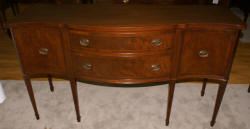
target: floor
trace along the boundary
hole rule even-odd
[[[22,79],[22,77],[18,60],[13,43],[6,33],[1,30],[0,31],[0,80],[18,80]],[[229,83],[240,84],[246,84],[250,83],[250,41],[248,42],[244,42],[240,40],[240,41],[236,55],[232,68]],[[9,18],[13,17],[10,10],[7,10],[8,19]],[[21,10],[26,7],[31,5],[21,5]],[[246,34],[244,35],[244,39],[249,39],[245,37],[250,37],[250,35]],[[37,79],[40,80],[45,80],[43,79]],[[239,13],[239,11],[237,12],[235,13]]]
[[[24,82],[20,80],[2,81],[7,98],[0,106],[0,128],[3,129],[250,129],[250,106],[249,101],[250,97],[250,93],[247,93],[247,84],[229,84],[226,90],[220,110],[218,114],[216,124],[211,128],[209,124],[211,119],[215,102],[218,84],[208,84],[205,96],[200,97],[201,84],[179,83],[176,86],[173,102],[169,126],[165,126],[168,84],[146,87],[135,87],[131,88],[119,87],[108,87],[78,82],[78,94],[81,118],[81,122],[77,122],[69,82],[61,81],[54,82],[55,92],[50,92],[47,81],[33,81],[33,88],[40,116],[40,120],[36,120],[34,114],[27,92]]]

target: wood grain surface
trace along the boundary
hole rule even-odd
[[[20,67],[16,53],[14,46],[11,40],[8,36],[7,34],[2,31],[0,31],[1,38],[0,39],[0,80],[23,80]],[[250,43],[239,43],[235,58],[233,64],[232,69],[230,75],[229,83],[236,84],[249,84],[250,82],[250,51]],[[37,78],[33,80],[46,80],[47,82],[47,78]],[[61,79],[52,79],[55,81],[64,81]]]
[[[18,61],[17,58],[14,47],[11,40],[10,40],[4,32],[1,32],[1,36],[0,41],[1,42],[0,47],[0,57],[1,55],[0,62],[0,66],[1,65],[0,69],[1,73],[0,75],[0,79],[22,79]],[[246,44],[240,43],[238,49],[236,53],[236,58],[235,58],[231,72],[229,83],[248,83],[250,82],[249,77],[250,79],[249,73],[250,75],[250,67],[249,69],[250,63],[249,59],[250,57],[249,51],[250,49],[250,44]],[[29,6],[29,7],[32,5],[22,5],[21,7],[20,5],[21,12],[25,8]],[[46,79],[37,79],[40,80],[48,80]],[[8,9],[7,11],[7,17],[8,15]],[[58,80],[62,80],[60,79],[55,79]]]
[[[191,6],[184,5],[180,6],[148,5],[105,5],[105,6],[97,4],[95,5],[46,5],[40,4],[24,10],[22,14],[14,18],[9,20],[9,23],[16,23],[14,24],[9,24],[9,26],[14,26],[20,23],[24,24],[25,23],[34,22],[64,24],[68,24],[88,26],[123,27],[135,27],[142,26],[140,27],[151,26],[164,26],[186,24],[210,24],[212,23],[228,25],[233,25],[238,24],[241,29],[245,23],[235,16],[227,9],[216,6],[193,5]],[[115,21],[112,19],[116,19]],[[89,13],[82,13],[87,12]]]

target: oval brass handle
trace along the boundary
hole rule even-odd
[[[123,0],[122,2],[126,4],[127,2],[128,4],[129,0]]]
[[[201,57],[208,57],[208,51],[206,50],[202,50],[200,51],[199,51],[198,55]]]
[[[90,40],[88,39],[81,39],[80,41],[80,45],[84,46],[85,47],[89,46],[90,42]]]
[[[151,65],[151,69],[152,71],[156,71],[160,70],[160,65]]]
[[[153,39],[151,43],[152,43],[153,46],[160,46],[162,44],[162,40],[157,38],[155,39]]]
[[[48,53],[48,49],[46,48],[40,48],[39,50],[39,54],[43,55],[47,55]]]
[[[88,63],[86,63],[82,65],[84,69],[88,70],[92,69],[92,65]]]

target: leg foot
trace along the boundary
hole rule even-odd
[[[165,125],[168,126],[169,125],[169,121],[167,120],[166,119]]]
[[[77,120],[79,123],[81,118],[80,115],[79,104],[78,100],[78,96],[77,85],[75,84],[77,84],[75,79],[71,79],[70,81],[72,93],[75,107],[77,119]]]
[[[34,95],[31,82],[29,77],[24,77],[24,82],[25,80],[26,87],[28,91],[29,96],[34,110],[37,121],[39,119],[39,115],[36,104]]]
[[[216,101],[213,114],[212,119],[210,124],[212,127],[215,123],[218,112],[223,98],[227,83],[228,82],[220,82],[218,90],[217,95]]]
[[[80,122],[81,121],[81,117],[79,116],[77,116],[77,121]]]
[[[248,91],[250,94],[250,83],[249,85]]]
[[[213,127],[216,122],[215,121],[211,121],[210,124],[211,127]]]
[[[167,112],[166,121],[166,126],[170,125],[169,124],[169,122],[171,110],[173,98],[175,86],[175,81],[170,81],[169,83],[168,98]]]
[[[207,79],[204,79],[203,82],[201,93],[201,96],[204,96],[206,87]]]
[[[50,74],[48,77],[48,79],[49,83],[51,92],[55,91],[54,90],[54,87],[52,82],[52,78]]]
[[[40,119],[39,114],[35,114],[37,120],[39,120]]]

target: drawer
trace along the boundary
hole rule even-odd
[[[73,70],[76,76],[80,77],[84,77],[102,79],[113,79],[111,80],[120,79],[143,79],[152,78],[165,77],[169,77],[170,69],[170,56],[166,54],[162,54],[164,55],[145,56],[133,57],[122,57],[100,56],[84,55],[80,56],[78,55],[74,55],[72,56],[73,62]]]
[[[194,30],[190,31],[186,31],[184,34],[184,41],[181,50],[179,73],[180,76],[185,75],[193,75],[198,76],[203,75],[214,75],[223,76],[227,73],[226,72],[230,66],[227,64],[231,64],[229,62],[232,57],[233,50],[232,48],[236,41],[237,40],[236,33],[232,31],[211,31]]]
[[[23,72],[29,74],[47,74],[51,73],[60,74],[65,73],[65,64],[61,36],[60,30],[55,28],[21,28],[19,29],[15,29],[13,30],[15,37],[16,44],[20,57],[23,69]]]
[[[70,35],[71,39],[71,48],[72,50],[81,51],[94,51],[115,52],[125,52],[144,51],[151,50],[149,51],[154,51],[171,48],[171,46],[174,40],[174,35],[176,34],[172,31],[173,32],[160,32],[156,31],[150,32],[102,32],[104,33],[98,32],[94,32],[74,31],[72,30]]]

